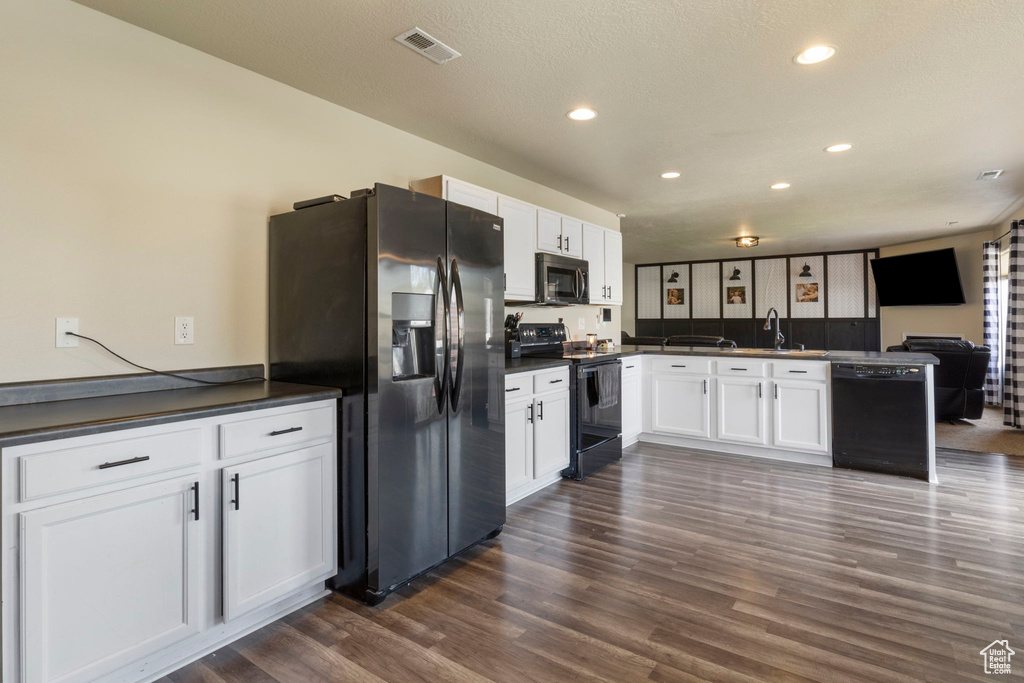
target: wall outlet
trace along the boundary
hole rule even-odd
[[[67,348],[79,346],[79,338],[64,334],[67,332],[78,333],[79,327],[79,322],[78,318],[56,318],[56,335],[55,344],[56,348]]]
[[[190,345],[194,344],[194,321],[193,317],[175,317],[174,338],[175,345]]]

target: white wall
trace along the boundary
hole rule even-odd
[[[413,179],[446,174],[616,230],[619,220],[611,213],[66,0],[0,2],[0,206],[4,207],[0,230],[0,382],[134,371],[85,343],[75,349],[54,349],[54,318],[79,317],[81,333],[100,338],[125,355],[151,366],[168,369],[264,362],[266,353],[266,217],[289,209],[294,201],[368,186],[377,181],[405,187]],[[174,315],[195,316],[195,346],[173,346],[172,328]]]
[[[905,306],[880,308],[880,317],[882,336],[882,348],[900,344],[905,334],[958,334],[977,344],[983,343],[982,244],[1005,231],[1001,230],[997,232],[992,228],[961,235],[880,248],[881,257],[949,248],[955,248],[966,304],[958,306]]]
[[[636,307],[635,292],[636,288],[635,273],[635,264],[623,262],[623,304],[621,312],[622,318],[621,328],[634,336],[636,335]]]

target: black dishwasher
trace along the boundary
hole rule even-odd
[[[873,471],[928,480],[928,445],[927,384],[923,368],[894,365],[833,364],[832,369],[833,432],[833,463],[835,467]]]

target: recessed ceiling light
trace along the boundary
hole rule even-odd
[[[618,214],[617,213],[617,217],[621,219],[626,217],[626,214],[622,213]]]
[[[779,182],[781,183],[776,183],[770,186],[770,189],[777,190],[781,190],[789,188],[791,184],[783,182]]]
[[[661,174],[661,178],[666,179],[674,179],[680,177],[681,174],[678,172],[671,171],[669,172],[665,172]]]
[[[959,224],[959,221],[947,221],[946,224],[946,226],[953,226]]]
[[[979,174],[977,178],[979,180],[993,180],[1001,176],[1004,170],[996,170],[984,171]]]
[[[832,153],[836,153],[846,151],[852,148],[852,144],[844,143],[839,143],[826,147],[825,151]]]
[[[819,63],[830,58],[835,54],[836,50],[835,46],[823,45],[808,48],[797,54],[794,58],[795,62],[802,65],[807,65]]]
[[[588,108],[577,108],[567,113],[567,117],[574,120],[581,121],[589,120],[595,118],[597,115],[596,111]]]

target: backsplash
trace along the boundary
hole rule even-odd
[[[523,312],[523,321],[536,323],[557,322],[561,317],[567,326],[572,340],[577,341],[585,340],[587,333],[596,333],[599,339],[611,339],[618,345],[621,340],[621,306],[607,306],[611,311],[611,322],[601,322],[602,310],[606,307],[592,305],[584,306],[551,307],[505,305],[505,315]],[[584,329],[580,329],[578,321],[584,319]]]

